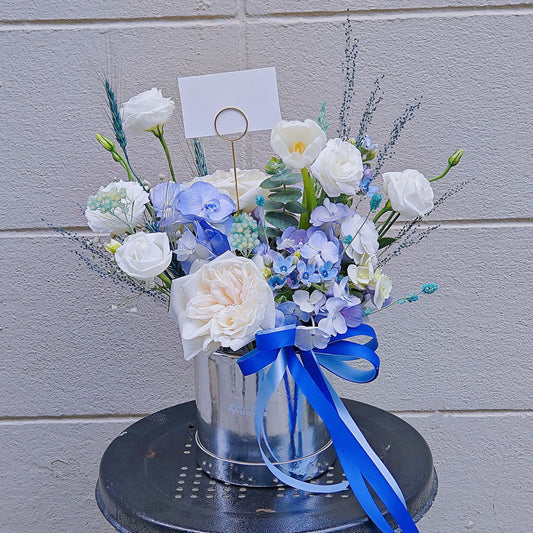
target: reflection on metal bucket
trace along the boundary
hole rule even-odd
[[[257,486],[272,486],[278,483],[263,461],[258,447],[254,424],[255,403],[258,380],[258,375],[243,376],[237,363],[238,357],[217,352],[207,357],[195,357],[196,382],[197,430],[196,438],[198,463],[205,472],[217,479],[240,485]],[[309,480],[323,473],[334,461],[336,456],[326,427],[287,374],[271,398],[264,419],[264,426],[273,455],[269,458],[279,469],[297,479]]]

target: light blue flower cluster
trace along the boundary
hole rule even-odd
[[[258,227],[257,223],[251,215],[244,212],[234,216],[234,221],[231,227],[231,247],[241,252],[249,252],[261,243],[258,238]]]
[[[117,208],[124,212],[128,210],[130,206],[126,200],[127,196],[127,191],[122,188],[114,188],[107,192],[102,190],[91,196],[88,199],[87,205],[90,210],[99,211],[103,213],[114,212]]]

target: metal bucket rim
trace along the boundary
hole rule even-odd
[[[244,465],[255,466],[265,466],[265,463],[245,462],[237,460],[232,460],[227,458],[221,457],[206,449],[202,444],[199,439],[197,430],[195,434],[195,439],[196,443],[201,450],[205,453],[219,460],[227,463]],[[317,450],[313,453],[296,459],[286,461],[278,462],[274,462],[271,464],[278,465],[288,465],[302,461],[307,460],[323,452],[329,448],[333,444],[330,439],[323,447]]]

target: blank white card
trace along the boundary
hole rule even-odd
[[[236,107],[244,112],[248,120],[248,131],[268,130],[273,128],[281,119],[275,67],[264,68],[224,73],[178,78],[180,97],[186,138],[204,137],[216,135],[214,123],[216,115],[225,107]],[[219,132],[223,134],[232,134],[244,131],[244,119],[239,113],[229,111],[221,114],[217,123]]]

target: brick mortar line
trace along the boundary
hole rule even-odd
[[[431,17],[438,17],[444,14],[449,14],[453,16],[489,15],[508,14],[524,11],[530,11],[533,7],[533,3],[527,2],[517,4],[501,4],[489,6],[484,5],[480,6],[473,5],[465,6],[441,6],[435,7],[431,6],[410,8],[395,8],[381,9],[380,8],[370,9],[350,10],[350,20],[356,20],[372,18],[381,19],[385,19]],[[347,10],[343,9],[335,10],[313,11],[305,12],[291,11],[267,13],[246,13],[250,19],[278,19],[283,17],[296,19],[313,18],[329,18],[338,17],[344,20],[346,17]]]
[[[528,227],[533,225],[533,219],[527,218],[513,218],[511,219],[488,219],[432,220],[422,221],[422,227],[438,225],[443,229],[494,228],[511,228]],[[25,237],[32,238],[40,236],[43,237],[61,237],[61,234],[50,228],[44,227],[42,228],[24,228],[0,229],[0,239]],[[71,231],[88,237],[95,236],[88,227],[64,227],[65,230]],[[403,221],[395,224],[397,228],[402,227]],[[106,234],[101,238],[107,238]]]
[[[134,414],[96,415],[70,415],[56,416],[0,417],[0,425],[21,425],[51,423],[87,423],[110,422],[133,422],[141,418],[148,416],[147,414]],[[477,418],[527,416],[533,415],[533,409],[479,409],[477,410],[410,410],[400,411],[394,410],[390,411],[393,415],[400,416],[429,417],[438,414],[448,415],[459,418],[468,417],[473,417]]]
[[[243,24],[240,9],[233,14],[223,15],[193,15],[158,17],[106,18],[84,19],[54,19],[0,20],[0,31],[24,31],[33,30],[38,31],[54,29],[107,28],[118,27],[195,26],[202,22],[215,25],[224,24],[228,22]],[[368,20],[389,20],[411,18],[429,18],[481,16],[501,16],[533,13],[533,4],[528,3],[514,5],[504,4],[493,6],[451,6],[416,8],[363,10],[351,12],[350,16],[353,21]],[[336,11],[287,12],[260,14],[252,14],[244,12],[245,21],[256,23],[272,20],[276,21],[295,22],[309,21],[318,22],[338,19],[343,21],[346,13],[343,9]]]

